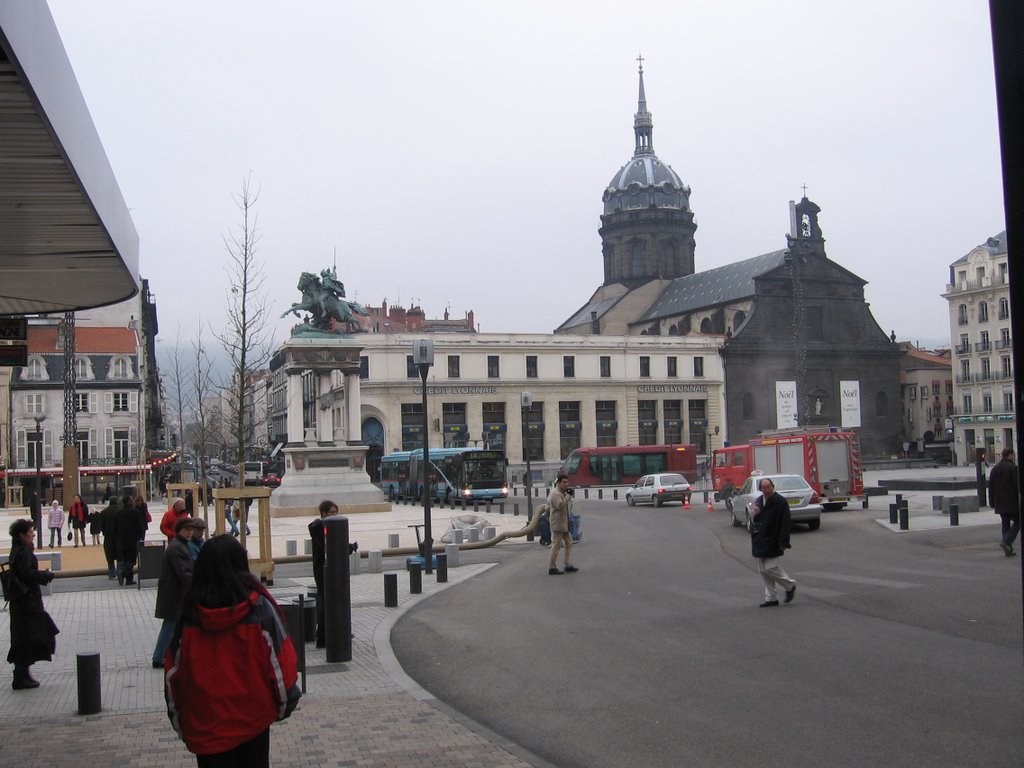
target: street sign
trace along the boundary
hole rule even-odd
[[[27,318],[0,318],[0,340],[13,341],[27,341]]]
[[[19,366],[27,366],[27,344],[16,344],[14,345],[0,345],[0,366],[4,367]]]

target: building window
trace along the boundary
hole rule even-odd
[[[452,379],[456,379],[460,378],[460,355],[448,355],[447,358],[448,378]]]
[[[673,356],[669,356],[666,360],[667,368],[667,376],[670,378],[678,378],[678,373],[677,366],[678,362],[677,357]]]
[[[23,377],[24,380],[32,380],[37,381],[46,380],[47,377],[45,364],[40,357],[31,357],[28,361],[28,365],[24,368]]]
[[[359,377],[362,380],[369,380],[369,356],[360,356],[360,360]]]
[[[601,356],[599,361],[600,367],[600,378],[611,378],[611,356]]]
[[[742,418],[745,420],[752,420],[756,419],[757,410],[756,409],[756,402],[754,396],[749,392],[742,395]]]
[[[929,388],[925,385],[921,385],[920,391],[921,399],[924,400],[928,399],[929,395]]]
[[[1001,373],[1003,378],[1013,378],[1011,359],[1009,356],[1001,356]]]
[[[970,350],[969,335],[963,332],[960,336],[960,342],[956,349],[957,354],[967,354]]]
[[[966,304],[962,304],[958,306],[958,325],[964,326],[968,324],[968,309]]]
[[[1004,297],[999,299],[998,308],[998,320],[1005,320],[1009,319],[1009,305],[1008,298]]]
[[[575,363],[574,356],[568,355],[563,356],[563,374],[565,378],[575,378]]]
[[[705,400],[690,400],[687,404],[690,429],[690,442],[696,446],[698,453],[704,453],[708,452],[706,425],[707,425],[707,409]]]
[[[444,436],[444,447],[466,447],[469,436],[466,419],[466,403],[462,402],[442,403],[442,424]]]
[[[639,440],[639,445],[650,445],[657,444],[657,400],[639,400],[637,404],[638,406],[638,418]]]
[[[1011,346],[1010,328],[1001,328],[1000,331],[1000,340],[999,344],[1000,348],[1007,348]]]
[[[823,341],[823,308],[819,306],[808,306],[806,309],[806,328],[808,341]]]
[[[1003,412],[1014,412],[1013,394],[1012,390],[1003,390]]]
[[[978,351],[986,351],[990,350],[991,346],[990,341],[990,335],[988,331],[983,331],[980,333],[979,340]]]
[[[991,413],[993,410],[993,400],[991,392],[986,391],[982,393],[982,411],[985,413]]]
[[[129,393],[125,392],[114,392],[113,397],[112,412],[129,412],[130,404]]]
[[[908,398],[911,400],[917,400],[917,385],[911,384],[908,388]]]
[[[693,363],[694,377],[699,378],[704,377],[704,372],[703,357],[698,356],[693,358]]]
[[[683,442],[682,400],[665,400],[663,404],[664,430],[664,439],[666,443],[673,444],[679,444]]]
[[[44,414],[44,395],[41,393],[31,393],[26,395],[26,414],[30,416],[39,416]]]
[[[113,430],[113,451],[110,457],[121,463],[126,463],[130,457],[130,433],[128,429]]]
[[[527,378],[538,378],[538,359],[536,355],[526,355],[526,374]]]
[[[422,402],[401,404],[402,450],[407,451],[423,447],[423,415]]]
[[[640,356],[639,361],[639,376],[642,378],[650,378],[650,356]]]
[[[75,409],[77,413],[90,413],[90,398],[89,394],[83,393],[76,393],[75,398],[76,398]]]
[[[75,371],[76,379],[81,380],[85,380],[89,378],[88,374],[89,368],[87,359],[82,357],[77,357],[75,360]]]
[[[39,466],[45,465],[45,441],[44,443],[45,431],[41,433],[34,430],[30,430],[26,433],[27,463],[25,466],[29,468]]]
[[[973,413],[972,395],[969,393],[964,393],[962,397],[963,412],[966,416]]]
[[[573,451],[580,447],[581,432],[580,401],[559,401],[559,440],[560,458],[564,459]]]
[[[506,406],[504,402],[482,402],[483,439],[489,449],[505,451],[506,422]]]
[[[595,402],[595,412],[597,431],[597,446],[615,446],[617,433],[616,400]]]
[[[961,360],[961,382],[970,382],[971,378],[971,369],[970,360]]]
[[[413,355],[406,355],[406,367],[407,365],[406,377],[410,379],[415,379],[419,378],[418,368],[413,361]]]
[[[534,401],[531,407],[525,410],[526,440],[524,444],[524,451],[523,460],[540,461],[544,460],[544,435],[543,402]]]
[[[988,309],[987,302],[981,301],[978,305],[978,322],[987,322],[989,318],[988,317]]]
[[[93,458],[93,448],[89,430],[80,430],[76,432],[76,445],[78,452],[81,465],[85,465],[89,463],[90,459]]]
[[[981,378],[983,381],[991,379],[991,362],[989,358],[983,358],[981,361]]]
[[[489,355],[487,358],[487,374],[488,378],[500,378],[500,360],[498,355]]]
[[[113,359],[112,370],[112,378],[121,379],[125,379],[131,377],[131,367],[127,359],[123,357],[118,357]]]

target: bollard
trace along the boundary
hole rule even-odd
[[[475,498],[473,501],[473,510],[474,514],[479,514],[479,503]]]
[[[350,565],[349,567],[351,575],[357,575],[360,571],[360,562],[361,558],[358,552],[354,552],[349,555],[350,561]]]
[[[892,502],[889,506],[889,524],[896,525],[898,521],[898,515],[899,505]]]
[[[456,545],[463,543],[464,537],[464,529],[454,529],[452,532],[452,537]]]
[[[312,555],[312,540],[307,538],[304,542],[304,555]]]
[[[519,506],[518,502],[517,502],[513,504],[513,515],[515,516],[519,516]]]
[[[491,513],[492,505],[492,500],[488,499],[487,501],[486,499],[485,514],[489,516],[492,512]]]
[[[459,559],[460,551],[457,544],[445,544],[445,552],[446,564],[452,567],[459,567]]]
[[[949,526],[959,526],[959,505],[952,503],[949,506]]]
[[[436,569],[435,571],[437,583],[445,583],[448,581],[447,574],[447,554],[438,554],[436,557]]]
[[[465,498],[461,498],[461,508],[463,512],[466,510],[466,500]]]
[[[909,530],[909,511],[908,507],[905,503],[899,507],[899,526],[900,530]]]
[[[323,608],[326,650],[325,659],[329,663],[352,661],[352,619],[351,610],[350,553],[349,522],[347,517],[340,515],[332,515],[323,519],[326,561],[324,571]]]
[[[286,556],[297,556],[297,540],[286,540]]]
[[[895,494],[895,498],[897,506],[899,506],[902,504],[903,498],[902,494]]]
[[[480,529],[476,527],[468,528],[468,542],[480,542]]]
[[[598,497],[597,495],[598,500],[602,500],[603,498],[603,489],[599,488],[597,489]]]
[[[589,499],[589,488],[584,488],[584,499]]]
[[[398,574],[395,572],[389,572],[384,574],[384,601],[385,607],[397,607],[398,603]]]
[[[388,547],[393,549],[400,547],[400,537],[398,533],[388,534]]]
[[[496,527],[487,527],[483,529],[483,539],[487,540],[495,538],[496,534]]]
[[[383,556],[381,550],[370,550],[368,553],[368,571],[372,573],[379,573],[383,571]]]
[[[100,655],[97,651],[89,653],[78,653],[76,658],[77,672],[78,714],[83,715],[91,715],[101,712],[101,696]]]
[[[613,489],[613,500],[618,500],[618,489]]]
[[[865,494],[864,498],[862,500],[862,509],[869,509],[869,496]]]
[[[504,515],[505,509],[505,502],[501,501],[498,506],[499,508],[499,513],[500,515]]]
[[[422,594],[422,571],[420,563],[416,562],[409,563],[409,572],[410,594]]]

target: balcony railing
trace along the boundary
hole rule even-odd
[[[995,348],[999,350],[1004,349],[1012,348],[1012,339],[1006,339],[1004,340],[1000,339],[995,342]]]
[[[966,343],[955,346],[955,353],[959,355],[966,354],[970,352],[971,347],[969,343]]]
[[[991,341],[985,341],[974,344],[974,350],[978,352],[983,352],[992,350],[992,345]]]
[[[947,284],[945,292],[950,294],[976,290],[1001,286],[1007,284],[1006,276],[998,275],[984,277],[980,280],[960,280],[953,284]]]

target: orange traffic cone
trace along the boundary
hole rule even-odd
[[[713,512],[713,503],[709,500],[707,504],[707,512]]]
[[[683,509],[688,510],[691,508],[690,501],[691,500],[687,499],[684,504]]]

